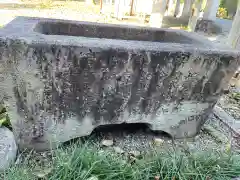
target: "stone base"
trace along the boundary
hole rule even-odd
[[[217,34],[222,32],[222,29],[214,23],[215,22],[211,20],[207,20],[201,19],[197,21],[197,26],[196,24],[195,32],[200,32],[198,31],[210,34]]]

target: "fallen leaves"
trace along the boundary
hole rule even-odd
[[[48,168],[42,169],[43,168],[39,169],[35,169],[34,173],[33,171],[33,175],[34,175],[39,178],[44,178],[49,174],[51,173],[52,169],[53,168]]]
[[[97,180],[99,179],[95,176],[93,176],[87,179],[88,180]]]
[[[124,154],[126,152],[124,150],[117,146],[114,146],[113,148],[116,153],[119,154]]]
[[[101,145],[104,146],[108,147],[113,145],[113,140],[109,139],[105,139],[101,141]]]
[[[142,152],[138,151],[134,150],[136,151],[131,151],[130,150],[129,155],[137,158],[138,157],[142,154],[140,153]]]
[[[158,146],[162,145],[164,142],[164,140],[160,138],[154,138],[152,142],[154,144],[152,145]]]

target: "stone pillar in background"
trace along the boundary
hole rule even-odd
[[[122,0],[115,0],[114,5],[114,17],[120,20],[123,18],[124,14],[124,1]]]
[[[167,3],[168,8],[166,14],[168,16],[172,16],[173,14],[174,4],[175,6],[174,0],[168,0],[168,5]]]
[[[193,2],[193,0],[185,0],[184,3],[183,11],[182,12],[182,16],[185,17],[189,17],[191,14],[191,9]]]
[[[232,25],[232,27],[229,34],[227,43],[232,47],[238,49],[236,50],[240,50],[240,1],[238,4],[237,11],[234,18]],[[231,86],[236,86],[234,87],[240,88],[240,79],[239,75],[240,71],[240,67],[239,67],[235,74],[235,75],[230,82]]]
[[[218,9],[218,8],[220,4],[220,0],[208,0],[204,11],[203,19],[205,20],[209,20],[213,21],[216,20],[216,16]]]
[[[176,3],[174,14],[174,17],[177,17],[179,15],[181,6],[181,0],[177,0]]]
[[[166,12],[167,0],[151,0],[153,1],[152,6],[152,12],[151,14],[149,23],[151,27],[159,27],[159,29],[162,25],[162,21],[164,16],[165,10]]]
[[[202,4],[202,0],[195,0],[194,4],[193,6],[195,7],[191,8],[192,10],[191,17],[190,15],[188,26],[189,31],[190,31],[194,32],[196,27],[197,23],[199,17]]]
[[[198,21],[197,24],[196,31],[201,31],[205,33],[212,34],[210,33],[215,33],[217,31],[217,27],[214,22],[216,20],[216,16],[218,9],[218,8],[220,4],[220,0],[208,0],[206,4],[205,10],[204,11],[203,18]]]
[[[234,20],[232,24],[232,29],[231,27],[230,33],[228,39],[228,44],[234,48],[238,49],[239,51],[240,49],[240,3],[238,3],[238,5],[237,12],[236,12]]]

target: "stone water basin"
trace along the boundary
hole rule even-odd
[[[33,148],[37,150],[44,150],[55,147],[59,144],[74,138],[89,135],[96,127],[110,124],[133,123],[146,123],[152,130],[165,132],[174,138],[192,137],[197,134],[211,112],[213,107],[238,66],[239,53],[227,47],[217,47],[211,42],[195,33],[177,30],[105,24],[40,18],[18,17],[0,30],[0,42],[1,90],[12,124],[14,133],[20,148]]]

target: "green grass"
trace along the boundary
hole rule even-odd
[[[59,149],[55,152],[50,164],[47,169],[39,166],[33,163],[29,163],[33,158],[29,156],[24,163],[18,166],[14,166],[4,173],[4,179],[9,180],[33,180],[38,179],[34,169],[42,169],[40,175],[42,179],[55,180],[86,180],[91,177],[96,177],[100,180],[154,180],[156,176],[160,176],[160,180],[164,179],[169,180],[173,179],[177,180],[183,179],[190,180],[207,180],[205,179],[227,180],[240,175],[240,156],[236,154],[213,151],[204,152],[200,151],[194,154],[186,154],[178,150],[169,149],[161,150],[161,152],[154,151],[145,155],[134,163],[130,163],[127,155],[118,155],[108,150],[102,150],[95,145],[83,144],[78,143],[66,148]]]
[[[6,128],[12,129],[11,123],[10,122],[10,118],[8,117],[8,113],[7,115],[6,109],[3,103],[0,102],[0,127],[3,126],[8,127]]]
[[[230,98],[231,98],[237,101],[240,101],[240,93],[237,92],[235,93],[230,94]]]

